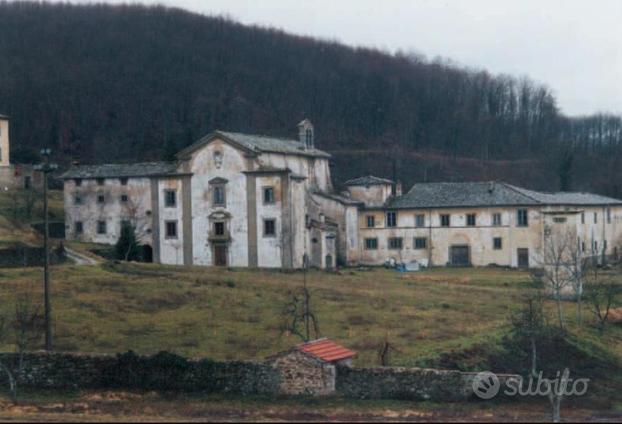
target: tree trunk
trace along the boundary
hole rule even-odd
[[[564,330],[564,322],[562,305],[561,300],[561,296],[558,290],[556,297],[556,299],[558,316],[560,328],[562,330]]]
[[[582,324],[582,296],[580,293],[577,298],[577,323],[580,327]]]
[[[9,387],[11,399],[14,403],[17,401],[17,391],[16,382],[11,372],[10,371],[4,364],[0,363],[0,369],[2,369],[6,374],[8,378],[9,382]]]
[[[535,376],[537,375],[537,358],[536,343],[535,336],[532,335],[531,338],[532,361],[531,372],[532,375]]]

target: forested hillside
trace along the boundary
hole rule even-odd
[[[622,184],[610,176],[622,166],[622,125],[620,117],[603,114],[572,119],[561,115],[550,89],[528,79],[492,75],[484,71],[464,69],[447,62],[405,54],[392,55],[375,50],[351,48],[332,42],[314,40],[263,28],[244,26],[227,20],[159,7],[91,5],[87,6],[0,2],[0,112],[12,117],[13,161],[32,161],[40,146],[51,145],[61,163],[147,160],[170,158],[172,153],[214,129],[295,137],[295,124],[306,116],[316,124],[317,146],[335,154],[334,178],[338,181],[364,173],[372,173],[391,178],[398,174],[406,185],[425,180],[502,179],[540,189],[588,189],[622,197]]]

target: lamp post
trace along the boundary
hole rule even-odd
[[[51,315],[50,294],[49,279],[50,275],[49,270],[50,263],[49,246],[49,224],[48,201],[47,195],[48,187],[48,174],[56,170],[58,166],[50,162],[51,149],[45,148],[41,150],[41,154],[44,158],[43,162],[34,168],[43,173],[43,197],[44,219],[44,289],[45,343],[45,350],[52,351],[52,338]]]

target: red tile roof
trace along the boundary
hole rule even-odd
[[[321,360],[328,362],[337,361],[350,358],[356,355],[357,353],[337,344],[329,339],[323,338],[298,345],[297,348],[301,351],[311,355]]]

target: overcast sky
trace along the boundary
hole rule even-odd
[[[180,7],[205,14],[226,15],[238,21],[280,28],[288,32],[335,40],[351,45],[376,47],[388,50],[416,51],[429,57],[443,56],[464,65],[486,69],[494,73],[509,73],[517,76],[526,75],[552,88],[563,112],[570,115],[587,114],[599,111],[622,113],[622,0],[336,0],[147,0],[142,3],[161,3]],[[113,4],[123,1],[109,0]]]

